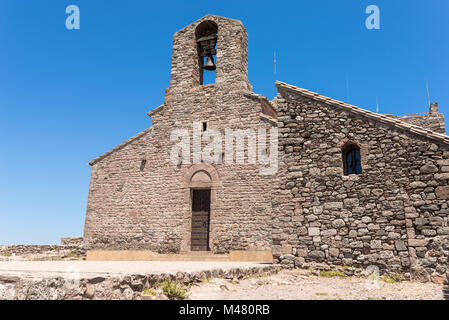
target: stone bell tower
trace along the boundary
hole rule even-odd
[[[188,90],[203,85],[203,76],[205,72],[215,71],[215,85],[216,89],[251,91],[252,87],[248,81],[247,73],[248,67],[248,38],[246,30],[240,21],[212,15],[208,15],[175,33],[173,41],[173,47],[170,88],[167,90],[171,93]]]

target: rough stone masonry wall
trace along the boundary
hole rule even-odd
[[[436,282],[443,281],[448,270],[449,230],[448,224],[449,174],[449,146],[375,122],[286,90],[281,90],[281,96],[277,100],[280,153],[280,168],[276,183],[277,187],[273,202],[273,254],[278,258],[289,253],[297,257],[290,262],[299,265],[305,262],[323,262],[330,265],[365,267],[376,264],[382,271],[408,273],[416,279],[427,281],[431,278]],[[348,141],[358,143],[361,149],[363,174],[359,175],[343,176],[342,147]]]
[[[12,245],[0,246],[0,261],[28,261],[61,260],[81,260],[85,258],[88,248],[81,244],[66,245]]]
[[[140,248],[162,253],[172,252],[189,251],[191,211],[190,186],[184,180],[194,165],[183,164],[178,167],[170,161],[170,151],[174,144],[170,140],[171,128],[185,128],[191,133],[193,120],[207,119],[209,128],[219,129],[224,136],[224,128],[257,128],[261,126],[269,129],[272,125],[261,122],[259,113],[262,106],[236,92],[228,101],[219,102],[223,97],[214,92],[214,87],[199,89],[197,96],[191,97],[186,96],[175,107],[164,109],[164,115],[159,117],[148,134],[119,150],[95,164],[92,171],[85,229],[85,240],[94,248],[135,249]],[[211,218],[211,249],[218,254],[233,250],[244,250],[253,247],[270,247],[271,191],[272,177],[259,175],[259,165],[229,165],[210,165],[220,179],[212,189]],[[145,168],[140,170],[141,160],[146,160]],[[203,93],[209,92],[209,98]]]
[[[175,143],[170,141],[170,135],[173,129],[187,129],[192,137],[192,125],[194,121],[207,121],[208,128],[219,130],[224,138],[224,129],[228,129],[271,128],[273,124],[260,119],[263,106],[258,97],[248,90],[247,73],[247,33],[239,21],[212,16],[207,16],[176,33],[174,37],[171,85],[167,90],[164,105],[150,113],[154,124],[137,138],[95,162],[92,167],[91,179],[85,227],[85,241],[95,248],[126,249],[145,249],[161,253],[190,251],[191,219],[191,187],[190,174],[192,170],[204,170],[213,177],[210,230],[210,249],[216,253],[224,253],[230,250],[244,250],[256,247],[271,248],[271,198],[272,177],[259,175],[260,165],[195,165],[183,163],[177,166],[170,161],[170,152]],[[195,39],[195,27],[204,20],[213,20],[218,26],[217,63],[216,83],[202,86],[198,82],[198,60]],[[141,168],[142,160],[146,160],[145,167]]]

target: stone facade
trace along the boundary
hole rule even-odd
[[[91,162],[92,169],[84,237],[86,244],[95,249],[144,249],[162,253],[191,251],[192,190],[211,189],[209,245],[211,251],[217,253],[258,248],[270,248],[277,259],[286,265],[316,262],[331,265],[364,267],[375,265],[390,272],[410,273],[421,280],[438,279],[447,273],[448,244],[449,154],[449,137],[444,134],[444,120],[435,103],[427,116],[400,119],[363,110],[284,83],[277,83],[278,97],[272,101],[253,93],[247,77],[247,33],[240,21],[208,15],[174,34],[170,88],[166,90],[164,104],[147,114],[154,120],[152,126]],[[260,169],[265,166],[254,164],[227,164],[192,164],[191,156],[179,155],[176,165],[169,159],[174,143],[170,136],[173,129],[186,129],[192,138],[194,122],[223,133],[228,129],[279,129],[279,169],[275,175],[260,175]],[[197,31],[205,23],[218,29],[215,84],[203,85],[196,41]],[[360,149],[362,175],[344,175],[342,150],[349,142]]]
[[[271,247],[271,201],[272,177],[259,175],[260,165],[236,164],[186,164],[186,158],[181,165],[174,165],[169,157],[174,144],[169,138],[173,129],[187,129],[192,138],[193,122],[207,122],[207,127],[224,133],[225,129],[265,128],[269,129],[277,123],[269,117],[276,114],[267,99],[253,93],[247,78],[247,33],[240,21],[213,16],[206,16],[176,33],[173,40],[173,54],[170,87],[166,91],[164,104],[149,113],[154,124],[148,129],[91,162],[92,169],[84,236],[86,242],[97,248],[123,249],[132,248],[145,249],[161,253],[190,251],[191,215],[191,191],[196,188],[211,188],[210,234],[209,243],[210,249],[216,253],[225,253],[234,250]],[[214,84],[200,85],[198,58],[195,36],[196,27],[205,21],[211,21],[218,26],[217,59],[216,80]]]
[[[373,264],[386,271],[406,273],[411,270],[414,277],[444,277],[448,266],[449,235],[448,218],[449,147],[446,136],[418,130],[407,125],[286,84],[278,83],[279,95],[276,101],[278,114],[280,162],[273,205],[273,251],[276,257],[286,254],[293,254],[298,257],[297,263],[319,261],[335,265],[366,267]],[[345,176],[341,148],[348,142],[360,145],[362,174]]]

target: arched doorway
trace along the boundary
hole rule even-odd
[[[191,251],[209,251],[210,249],[209,245],[210,231],[210,211],[211,189],[192,189],[192,209],[191,232]]]
[[[189,230],[186,230],[188,235],[187,243],[189,251],[207,251],[211,250],[213,234],[215,198],[215,193],[216,189],[220,184],[220,180],[216,169],[212,166],[205,164],[191,166],[185,176],[185,181],[188,186],[191,207],[189,221]]]
[[[192,217],[191,224],[191,251],[209,251],[210,225],[211,192],[210,185],[212,181],[208,172],[203,170],[199,170],[191,177],[191,185],[196,187],[191,188]]]

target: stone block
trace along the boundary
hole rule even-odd
[[[424,188],[428,186],[424,183],[420,181],[414,181],[416,182],[412,182],[410,185],[411,187],[415,189],[418,188]]]
[[[373,249],[382,249],[382,244],[381,240],[372,240],[370,244],[370,247]]]
[[[421,174],[429,174],[438,172],[438,167],[432,164],[427,164],[423,166],[420,169]]]
[[[348,199],[344,199],[344,206],[349,207],[355,207],[359,206],[359,200],[356,198],[346,198]]]
[[[328,202],[324,204],[324,208],[328,210],[341,209],[343,208],[343,203],[341,202]]]
[[[435,192],[438,199],[447,200],[449,200],[449,186],[440,186],[436,188]]]
[[[321,235],[325,237],[328,237],[333,236],[337,234],[337,230],[335,229],[327,229],[329,230],[325,230],[321,231]]]
[[[324,259],[325,257],[325,253],[323,251],[315,250],[313,251],[311,251],[308,256],[313,259]]]
[[[408,245],[412,247],[426,247],[429,241],[428,239],[409,239],[408,241]]]
[[[440,174],[436,174],[434,175],[435,179],[440,180],[449,180],[449,173],[442,173]]]
[[[362,217],[361,221],[363,222],[361,223],[368,224],[371,222],[372,222],[372,218],[367,216],[363,216],[365,217]]]
[[[395,247],[397,251],[407,251],[407,247],[404,242],[405,241],[400,240],[396,240],[398,241],[395,241]]]
[[[340,250],[337,248],[330,248],[329,251],[329,255],[333,257],[338,257],[339,255]]]
[[[438,234],[441,235],[449,235],[449,227],[441,227],[443,228],[438,228],[437,231]]]
[[[320,234],[320,229],[316,227],[310,227],[308,230],[308,235],[311,236],[319,236]]]
[[[345,223],[343,219],[337,219],[333,221],[332,224],[334,228],[340,228],[345,226]]]
[[[425,268],[418,266],[412,266],[411,269],[411,279],[420,282],[424,283],[430,281],[430,277]]]
[[[291,254],[293,252],[293,248],[292,245],[288,244],[282,244],[281,254],[285,255],[286,254]]]

